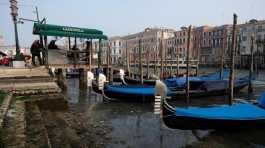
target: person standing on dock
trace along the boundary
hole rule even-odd
[[[30,50],[32,55],[32,63],[35,67],[36,66],[35,59],[35,57],[37,57],[40,65],[42,65],[42,62],[40,54],[41,50],[41,46],[39,40],[35,40],[31,46]]]

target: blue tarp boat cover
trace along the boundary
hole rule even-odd
[[[225,105],[218,106],[203,108],[196,107],[182,108],[175,108],[175,114],[178,116],[182,116],[198,118],[210,119],[225,120],[252,120],[265,119],[265,109],[262,108],[258,106],[248,103],[238,103],[236,104],[231,105],[233,106]],[[265,92],[260,98],[260,103],[264,105],[265,103]]]
[[[173,78],[167,79],[163,82],[169,87],[172,87],[181,88],[185,87],[186,83],[186,77],[181,77],[177,78]],[[221,80],[220,75],[220,71],[218,71],[214,73],[206,76],[190,77],[189,76],[189,81],[199,81],[216,80]],[[224,69],[223,73],[223,77],[224,79],[228,79],[230,70],[228,69]]]
[[[203,88],[207,91],[212,91],[223,90],[229,88],[229,80],[207,80],[209,81],[205,81],[202,85],[201,88]],[[242,86],[243,85],[247,85],[249,81],[248,76],[246,77],[239,78],[234,81],[234,87]]]
[[[263,108],[265,108],[265,91],[261,96],[259,100],[258,101],[258,105],[262,107]]]
[[[155,87],[151,86],[136,86],[120,85],[107,85],[105,89],[105,91],[116,93],[124,94],[141,95],[145,95],[154,96],[155,94]],[[167,90],[167,95],[170,96],[174,94],[175,93],[169,90]]]
[[[107,85],[105,90],[111,92],[124,94],[128,94],[143,95],[154,95],[155,89],[153,86],[134,86],[118,85]]]

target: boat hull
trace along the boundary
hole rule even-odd
[[[126,77],[124,79],[127,84],[132,85],[141,85],[141,83],[139,79],[134,79]],[[155,86],[156,80],[145,80],[143,81],[144,85],[149,86]]]
[[[150,102],[154,101],[154,95],[142,95],[130,93],[120,93],[108,91],[104,91],[104,93],[106,97],[105,99],[111,98],[109,99],[111,100],[115,100],[127,102]]]
[[[215,90],[208,91],[204,90],[195,90],[193,91],[191,90],[189,95],[191,99],[192,98],[198,98],[211,96],[215,96],[228,95],[229,91],[229,89],[227,88],[223,89]],[[186,92],[184,91],[175,91],[175,93],[173,93],[171,97],[174,99],[186,98]],[[240,84],[242,85],[238,85],[234,87],[234,92],[237,93],[248,85],[249,84]]]
[[[163,121],[166,126],[173,129],[192,130],[198,129],[203,130],[211,129],[222,130],[229,130],[246,129],[265,128],[265,119],[245,120],[231,120],[211,119],[199,118],[195,117],[179,116],[175,115],[174,111],[170,110],[164,102],[162,104],[162,111]]]

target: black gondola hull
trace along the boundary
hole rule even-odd
[[[141,81],[138,79],[134,79],[126,77],[124,79],[127,84],[132,85],[141,85]],[[150,86],[155,86],[156,82],[156,80],[144,80],[143,83],[143,85]]]
[[[198,129],[205,130],[209,129],[224,130],[229,130],[244,129],[263,128],[265,127],[265,121],[264,119],[256,120],[231,120],[213,119],[209,119],[192,117],[182,116],[178,116],[171,110],[166,107],[166,104],[163,103],[162,111],[163,117],[163,121],[166,126],[173,129],[192,130]]]
[[[190,91],[189,97],[190,96],[192,98],[198,98],[211,96],[215,96],[228,95],[229,91],[229,89],[227,88],[225,89],[216,90],[208,91],[204,90]],[[174,99],[181,99],[186,98],[186,92],[184,91],[176,91],[176,93],[172,94],[171,98],[172,97]],[[249,84],[243,84],[241,85],[235,86],[234,88],[234,92],[237,93],[248,85]]]

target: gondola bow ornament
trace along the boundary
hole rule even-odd
[[[106,76],[104,74],[100,73],[99,75],[98,82],[98,86],[99,90],[103,90],[104,88],[104,84],[106,81]]]
[[[87,86],[90,87],[92,86],[92,82],[94,79],[94,74],[90,71],[88,71],[87,74]]]

